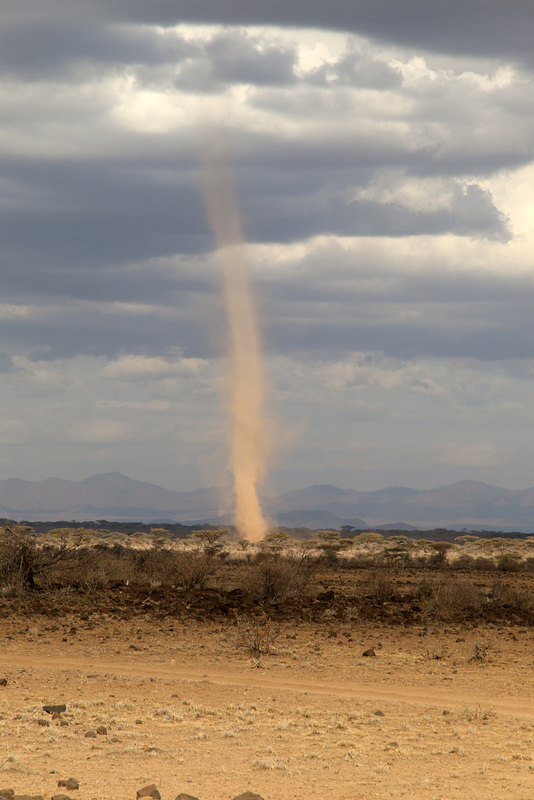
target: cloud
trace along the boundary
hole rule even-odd
[[[228,0],[223,5],[217,0],[182,0],[177,4],[175,0],[154,0],[149,4],[136,0],[93,0],[93,8],[113,18],[171,26],[185,22],[231,25],[268,25],[348,31],[400,46],[427,51],[484,57],[531,61],[532,53],[529,31],[533,19],[530,6],[520,0],[510,0],[506,5],[476,0],[466,3],[462,0],[437,0],[431,4],[423,0],[404,0],[402,6],[387,0],[355,0],[349,4],[344,0],[332,0],[328,3],[311,4],[305,0],[285,0],[281,2],[262,0],[252,3],[248,0]]]
[[[437,445],[433,447],[435,460],[439,463],[451,465],[458,468],[473,467],[482,467],[497,466],[505,461],[505,454],[498,449],[493,441],[483,441],[467,445],[459,442],[450,442]]]
[[[102,369],[100,374],[104,377],[122,381],[155,380],[163,378],[179,376],[199,376],[206,367],[206,363],[196,358],[182,358],[178,360],[169,360],[159,357],[147,357],[135,355],[126,355],[108,364]]]
[[[127,442],[133,438],[136,433],[130,426],[121,421],[102,418],[90,420],[73,426],[68,432],[68,438],[73,442],[108,446],[114,444]]]
[[[5,122],[0,133],[0,277],[0,368],[5,387],[3,415],[12,427],[9,470],[76,473],[81,478],[109,467],[168,485],[170,473],[190,488],[205,482],[204,462],[219,482],[227,423],[219,400],[225,335],[213,238],[208,228],[199,177],[199,141],[207,119],[222,121],[232,144],[235,175],[275,402],[296,443],[275,480],[291,482],[443,482],[463,474],[489,480],[501,470],[522,480],[529,457],[523,432],[532,425],[534,357],[532,251],[534,228],[531,13],[527,6],[408,0],[401,6],[374,0],[324,4],[198,0],[177,2],[21,0],[0,7],[0,96]]]

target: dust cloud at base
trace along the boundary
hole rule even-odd
[[[217,242],[222,271],[222,291],[228,322],[228,352],[230,372],[229,404],[231,419],[230,468],[233,476],[235,499],[235,524],[241,536],[251,541],[259,541],[265,536],[268,526],[263,516],[258,496],[258,484],[264,475],[266,460],[266,445],[264,411],[264,377],[259,332],[251,285],[245,244],[236,199],[228,155],[219,137],[217,143],[212,136],[203,145],[203,183],[209,219]]]

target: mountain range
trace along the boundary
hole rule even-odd
[[[534,531],[534,488],[522,490],[509,490],[470,480],[465,480],[428,490],[394,487],[368,492],[343,489],[328,485],[319,485],[262,498],[262,505],[266,514],[273,523],[289,527],[338,528],[346,524],[356,528],[409,529],[445,527],[458,530],[467,529]],[[12,478],[0,481],[0,516],[16,520],[40,521],[55,520],[85,521],[103,519],[114,521],[210,523],[227,522],[232,519],[232,490],[224,487],[213,487],[186,492],[173,491],[113,472],[78,481],[50,478],[37,482]]]

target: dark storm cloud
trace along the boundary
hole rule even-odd
[[[154,32],[131,26],[105,25],[96,21],[48,20],[34,21],[30,19],[13,25],[0,27],[0,69],[7,73],[13,73],[30,78],[42,80],[53,75],[65,78],[64,70],[68,65],[89,61],[94,64],[151,64],[178,63],[199,54],[199,48],[178,36],[158,35]]]
[[[509,280],[504,276],[489,278],[485,275],[420,271],[413,275],[373,266],[368,269],[355,263],[352,276],[345,276],[345,280],[328,279],[328,274],[284,281],[274,280],[262,285],[263,302],[267,312],[267,341],[274,352],[307,351],[327,357],[354,351],[379,351],[391,357],[410,358],[439,357],[470,358],[482,361],[499,361],[534,358],[534,324],[531,313],[534,302],[534,281],[529,274]]]
[[[505,2],[482,0],[405,0],[395,2],[391,0],[333,0],[329,2],[311,3],[305,0],[219,0],[93,0],[93,6],[102,14],[115,19],[174,26],[181,22],[213,23],[231,25],[267,25],[318,28],[351,32],[407,47],[444,53],[502,58],[512,61],[522,60],[532,63],[532,30],[534,10],[529,0],[509,0]]]
[[[297,55],[294,47],[269,45],[262,49],[252,38],[237,32],[216,34],[206,45],[206,54],[211,58],[213,71],[219,80],[234,83],[248,83],[272,85],[293,83],[294,79],[294,71]]]
[[[247,238],[256,243],[290,243],[321,235],[395,238],[449,234],[501,242],[509,239],[508,221],[476,179],[532,160],[529,90],[519,87],[513,93],[483,92],[441,75],[410,89],[399,70],[380,60],[372,49],[351,41],[342,55],[302,75],[298,69],[298,48],[254,32],[227,30],[199,34],[193,41],[174,31],[136,24],[169,25],[189,19],[208,22],[319,25],[365,33],[409,45],[408,33],[387,18],[385,3],[209,2],[88,2],[79,4],[22,0],[15,9],[0,9],[0,69],[11,79],[72,83],[82,62],[106,75],[132,74],[141,89],[153,83],[204,94],[232,84],[249,84],[244,114],[232,132],[236,162],[236,178]],[[10,115],[13,139],[36,126],[35,151],[59,130],[68,144],[72,134],[79,156],[53,154],[3,157],[0,168],[4,180],[0,210],[0,268],[4,302],[25,300],[58,306],[57,313],[0,323],[0,334],[18,348],[47,359],[83,354],[113,357],[122,352],[159,353],[178,343],[187,355],[203,355],[210,350],[203,313],[215,309],[217,286],[203,264],[195,271],[178,263],[174,271],[147,266],[148,262],[180,255],[191,262],[213,249],[192,145],[194,121],[165,122],[156,134],[132,130],[128,113],[118,123],[111,113],[124,102],[119,88],[116,97],[91,99],[74,108],[69,97],[64,106],[23,104]],[[273,325],[268,326],[269,345],[282,351],[374,349],[405,357],[412,354],[470,355],[480,358],[530,357],[532,340],[525,298],[533,296],[528,287],[521,287],[522,306],[513,315],[498,292],[481,302],[482,289],[463,277],[456,285],[424,277],[381,275],[389,292],[366,294],[366,286],[357,276],[342,287],[333,279],[336,260],[320,264],[325,275],[262,284]],[[400,196],[372,196],[376,181],[388,170],[400,172],[400,183],[435,175],[447,185],[448,204],[412,207]],[[413,37],[427,35],[429,48],[445,5],[410,2],[403,4],[406,19],[420,11]],[[112,312],[112,302],[156,304],[163,310],[176,309],[176,316]],[[467,10],[449,1],[445,28],[470,16]],[[473,54],[482,54],[477,30],[468,27]],[[373,89],[370,109],[353,89]],[[100,158],[91,149],[92,131],[102,143]],[[474,305],[464,320],[462,291]],[[419,318],[398,319],[402,308],[419,313]],[[505,18],[492,8],[483,24]],[[516,11],[513,3],[505,15],[512,26]],[[68,300],[93,301],[94,306],[69,305]],[[181,101],[170,89],[170,106]],[[390,16],[398,13],[398,5],[389,4]],[[140,100],[141,131],[145,111]]]
[[[490,193],[475,185],[467,187],[465,193],[457,191],[450,209],[424,212],[411,210],[397,203],[378,204],[374,202],[356,201],[347,201],[343,195],[329,194],[318,192],[311,196],[298,198],[290,195],[280,197],[276,204],[263,204],[263,198],[246,196],[245,203],[248,212],[247,231],[250,238],[256,241],[289,242],[313,236],[319,233],[346,236],[380,236],[393,237],[419,235],[438,235],[452,232],[460,236],[475,236],[505,241],[510,237],[505,218],[495,207]]]
[[[81,64],[90,65],[93,69],[106,66],[127,67],[142,81],[150,82],[158,79],[157,67],[165,65],[176,71],[174,82],[177,87],[183,88],[188,86],[198,91],[208,91],[227,83],[253,83],[259,85],[291,84],[294,80],[294,69],[297,58],[295,47],[285,44],[266,43],[243,32],[223,32],[195,41],[187,40],[175,32],[163,31],[141,26],[108,24],[95,20],[30,20],[0,27],[0,70],[7,74],[41,81],[52,77],[66,79],[68,71]],[[70,79],[79,79],[79,74],[75,69]],[[168,83],[170,77],[168,72],[162,74]]]
[[[13,184],[40,198],[39,204],[7,204],[0,209],[0,235],[2,242],[0,269],[5,290],[27,296],[29,292],[57,293],[83,297],[133,297],[136,284],[125,283],[121,289],[119,275],[112,270],[120,265],[179,254],[207,253],[213,246],[195,170],[169,161],[124,160],[115,162],[99,161],[64,162],[14,161],[3,165],[4,176]],[[475,185],[456,190],[450,208],[426,213],[413,211],[395,203],[382,204],[346,199],[363,174],[349,172],[337,175],[338,185],[324,189],[327,171],[318,169],[309,175],[296,159],[290,172],[281,173],[279,186],[267,164],[257,177],[243,182],[241,201],[246,211],[246,232],[249,239],[258,242],[291,242],[321,233],[354,236],[396,236],[451,233],[502,240],[507,238],[506,222],[495,207],[490,194]],[[264,194],[264,185],[270,182],[270,191]]]
[[[98,357],[115,358],[125,353],[135,353],[150,356],[157,356],[168,352],[178,344],[186,357],[213,356],[213,348],[206,333],[206,324],[204,319],[191,319],[186,315],[165,321],[156,315],[131,315],[111,314],[100,308],[83,308],[65,305],[56,309],[53,316],[16,322],[0,320],[0,337],[10,345],[5,348],[11,352],[27,352],[28,358],[34,361],[53,361],[60,358],[71,358],[81,355]],[[5,352],[3,358],[8,358]]]
[[[25,263],[30,272],[48,267],[67,266],[75,270],[78,265],[96,267],[177,253],[204,251],[212,247],[212,239],[205,222],[205,213],[195,169],[179,171],[176,163],[151,164],[140,160],[100,161],[38,161],[28,160],[3,164],[3,174],[10,179],[12,185],[19,185],[39,196],[41,201],[34,207],[14,204],[0,208],[0,235],[4,244],[0,260],[7,265]]]
[[[446,358],[471,358],[480,361],[505,361],[512,358],[534,359],[534,344],[531,333],[507,330],[497,330],[489,323],[480,330],[465,330],[460,326],[454,329],[443,330],[429,322],[417,325],[409,322],[393,322],[383,321],[379,324],[365,324],[356,319],[353,324],[332,324],[319,321],[308,324],[288,319],[267,328],[269,347],[273,352],[309,352],[330,358],[357,351],[381,352],[388,356],[406,359],[431,357]]]

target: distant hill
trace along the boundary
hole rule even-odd
[[[398,529],[405,527],[431,529],[435,527],[500,530],[534,531],[534,489],[518,490],[508,490],[476,481],[466,480],[428,490],[418,490],[401,487],[393,487],[371,492],[363,492],[352,490],[340,490],[335,487],[319,486],[284,494],[279,499],[281,510],[295,510],[295,507],[328,511],[339,518],[348,519],[358,517],[365,519],[369,527],[394,526]]]
[[[357,528],[371,528],[403,530],[445,528],[460,530],[512,530],[534,533],[534,488],[523,490],[509,490],[474,481],[458,482],[426,491],[394,486],[369,493],[327,485],[317,485],[261,499],[267,518],[286,527],[335,528],[347,525]],[[63,519],[77,521],[99,520],[153,522],[161,519],[183,523],[215,522],[232,519],[233,495],[228,487],[213,487],[187,492],[173,491],[113,472],[78,481],[52,478],[37,482],[11,478],[0,482],[0,516],[31,521]]]
[[[164,518],[179,522],[185,519],[193,522],[218,515],[232,507],[232,494],[229,489],[215,487],[183,493],[165,489],[159,486],[131,479],[117,472],[111,472],[94,476],[78,482],[57,478],[49,478],[36,483],[17,479],[0,480],[0,515],[8,518],[32,520],[70,519],[79,521],[99,519],[149,521]]]

